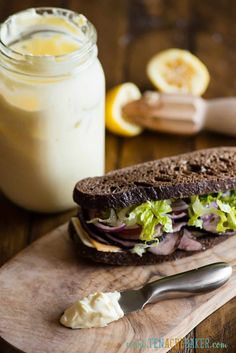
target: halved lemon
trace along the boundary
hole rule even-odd
[[[106,125],[107,129],[116,134],[123,136],[136,136],[142,132],[142,128],[137,125],[130,123],[123,118],[122,113],[122,107],[129,102],[135,100],[139,99],[141,97],[141,93],[138,87],[132,83],[128,82],[119,85],[115,87],[108,92],[106,96]]]
[[[179,49],[170,49],[161,52],[151,58],[147,65],[147,74],[153,85],[161,91],[167,93],[187,93],[200,96],[204,93],[208,86],[210,78],[209,73],[206,67],[196,56],[185,50]]]

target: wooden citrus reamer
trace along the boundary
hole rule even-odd
[[[129,121],[149,129],[164,132],[177,134],[190,135],[196,134],[203,129],[236,136],[236,98],[232,97],[226,98],[220,98],[208,100],[195,96],[182,94],[163,94],[151,91],[147,91],[139,100],[133,101],[125,105],[122,109],[125,118]]]

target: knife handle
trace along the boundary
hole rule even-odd
[[[163,278],[153,282],[149,283],[143,287],[143,292],[147,301],[145,304],[155,302],[159,300],[182,297],[186,297],[197,294],[204,293],[214,290],[218,288],[228,281],[232,273],[232,267],[228,264],[224,262],[220,262],[211,264],[192,270]]]

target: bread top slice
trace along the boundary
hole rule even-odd
[[[136,204],[142,203],[148,200],[158,200],[174,198],[182,198],[194,195],[200,195],[217,192],[236,189],[236,147],[221,147],[217,148],[207,149],[147,162],[129,167],[113,171],[100,177],[87,178],[80,181],[76,184],[73,195],[74,199],[82,208],[91,209],[121,208]]]

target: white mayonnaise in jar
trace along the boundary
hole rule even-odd
[[[0,27],[0,188],[7,197],[17,204],[27,209],[42,212],[55,212],[65,210],[73,207],[72,193],[76,182],[84,177],[102,175],[104,171],[104,101],[105,86],[104,75],[100,62],[97,58],[96,31],[92,24],[83,16],[68,10],[53,8],[37,8],[27,10],[16,14],[8,18]]]

